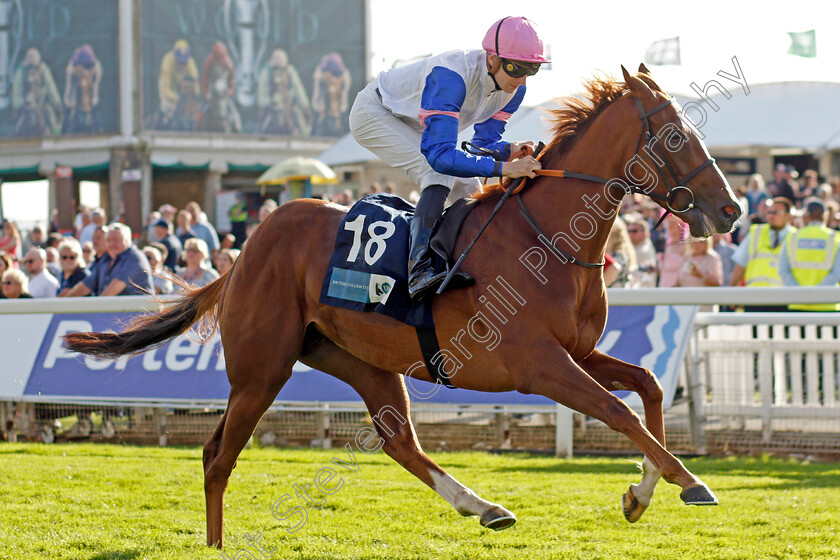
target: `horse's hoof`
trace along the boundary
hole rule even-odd
[[[717,498],[711,490],[706,485],[701,483],[700,485],[687,488],[681,492],[680,497],[686,505],[718,505],[719,503]]]
[[[634,493],[631,486],[622,498],[622,507],[624,516],[627,521],[631,523],[637,522],[647,508],[647,506],[640,503]]]
[[[503,530],[512,526],[516,521],[515,515],[501,506],[497,505],[483,513],[480,518],[480,524],[484,527],[497,531]]]

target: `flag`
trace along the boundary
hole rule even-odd
[[[811,30],[802,32],[787,32],[791,39],[791,44],[787,52],[787,53],[803,57],[816,57],[816,45],[815,30]]]
[[[645,63],[655,65],[681,65],[680,54],[680,48],[679,37],[674,37],[657,41],[651,44],[646,51],[644,58]]]

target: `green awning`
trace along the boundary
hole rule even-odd
[[[257,173],[261,174],[267,170],[270,166],[258,164],[246,165],[238,165],[229,163],[228,168],[229,172]]]
[[[44,179],[39,170],[39,166],[35,165],[36,166],[12,168],[0,170],[0,181],[5,182],[10,182],[36,180]]]
[[[153,172],[194,171],[201,171],[208,170],[210,166],[209,162],[198,165],[190,165],[184,164],[179,161],[171,164],[152,163],[152,168]]]
[[[110,162],[98,164],[86,166],[73,167],[73,177],[76,179],[98,179],[108,175],[110,168]]]

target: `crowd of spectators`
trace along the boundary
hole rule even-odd
[[[143,231],[133,232],[126,224],[116,221],[109,224],[105,209],[81,207],[75,218],[73,232],[61,234],[53,219],[48,234],[37,224],[24,237],[13,220],[3,220],[0,238],[0,274],[4,286],[0,298],[31,298],[154,294],[169,294],[179,290],[184,283],[199,287],[210,283],[231,269],[248,237],[279,205],[270,197],[259,206],[257,223],[248,223],[244,196],[239,195],[235,204],[230,210],[231,232],[218,233],[197,202],[189,202],[181,210],[168,203],[147,215]],[[354,193],[348,188],[332,194],[315,196],[348,207],[355,203]],[[372,183],[362,194],[380,192],[393,193],[395,185]]]
[[[840,230],[840,179],[823,182],[816,171],[808,170],[800,177],[792,166],[777,164],[772,181],[768,182],[759,174],[752,174],[744,184],[735,189],[742,216],[732,234],[718,234],[707,240],[690,240],[686,225],[671,214],[657,231],[652,229],[663,212],[658,205],[640,195],[633,195],[623,204],[607,243],[610,266],[620,270],[605,275],[611,287],[746,286],[783,286],[836,285],[840,279],[839,236],[835,237],[830,232]],[[796,261],[804,268],[815,268],[815,264],[801,264],[799,256],[810,250],[818,252],[811,255],[813,263],[822,259],[820,274],[797,273]],[[635,250],[635,259],[629,259],[622,241],[626,232]],[[752,310],[780,311],[785,306],[763,306]],[[796,238],[796,245],[791,245],[790,238]],[[803,235],[790,235],[799,230]]]
[[[796,272],[801,254],[789,248],[790,238],[797,238],[799,245],[812,250],[825,236],[825,231],[840,230],[840,179],[823,183],[815,171],[807,170],[800,179],[792,167],[779,163],[770,182],[755,173],[735,190],[743,214],[732,234],[718,234],[706,240],[690,239],[686,225],[670,214],[659,228],[653,229],[663,212],[660,206],[638,194],[630,196],[622,205],[607,242],[608,265],[604,275],[607,286],[627,288],[656,287],[834,285],[840,280],[840,260],[831,256],[828,273],[817,277]],[[24,239],[13,221],[5,220],[0,237],[0,274],[2,278],[2,297],[60,297],[173,293],[186,284],[203,287],[231,269],[246,238],[278,205],[268,198],[258,211],[258,224],[244,224],[244,197],[240,196],[228,215],[237,227],[220,236],[196,202],[190,202],[181,210],[167,203],[148,215],[143,232],[132,232],[126,224],[115,222],[109,225],[103,208],[83,209],[77,214],[73,235],[64,235],[35,226]],[[348,207],[355,202],[353,192],[346,188],[330,196],[317,196]],[[373,183],[360,194],[393,193],[394,185]],[[837,252],[839,237],[822,244],[828,253]],[[809,235],[790,235],[809,225]],[[777,305],[754,310],[780,310]]]
[[[218,278],[232,267],[240,252],[233,244],[245,242],[230,234],[220,236],[196,202],[190,202],[181,211],[167,203],[150,214],[142,232],[133,232],[129,226],[118,221],[108,224],[105,209],[82,207],[76,217],[72,234],[60,234],[54,226],[47,236],[38,224],[23,238],[13,220],[5,220],[0,238],[0,275],[2,279],[2,298],[37,298],[158,294],[170,294],[187,286],[203,286]],[[277,206],[270,200],[259,213],[262,220]]]

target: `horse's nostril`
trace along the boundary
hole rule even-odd
[[[739,210],[735,206],[731,205],[726,205],[721,208],[721,212],[728,218],[735,218],[740,214]]]

